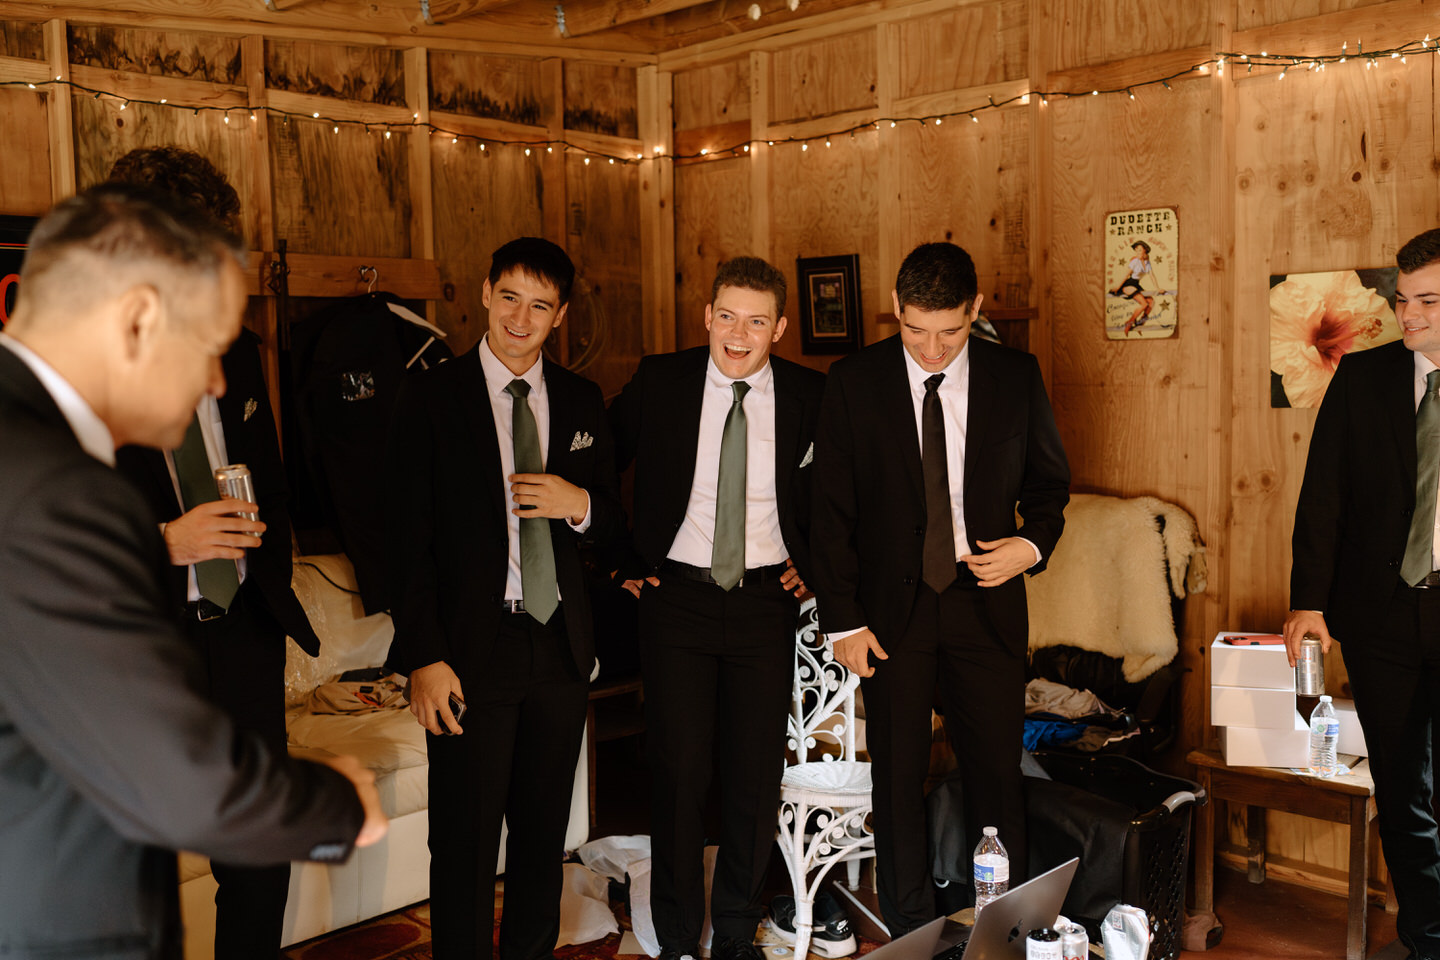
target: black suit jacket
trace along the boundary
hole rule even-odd
[[[402,674],[444,660],[464,679],[485,663],[499,623],[508,567],[508,512],[513,503],[502,474],[498,440],[479,351],[475,349],[431,370],[412,372],[402,386],[396,404],[388,455],[387,535],[393,579],[392,610],[396,631],[388,662]],[[549,404],[549,434],[546,471],[589,491],[592,522],[582,537],[563,520],[550,520],[557,576],[572,653],[581,677],[589,677],[594,658],[593,619],[579,549],[583,545],[608,543],[624,526],[614,466],[614,449],[599,386],[547,360],[543,369]]]
[[[830,370],[816,444],[816,500],[812,539],[815,569],[811,580],[824,632],[870,627],[883,646],[899,638],[909,618],[921,573],[926,513],[918,429],[899,335],[838,361]],[[1043,558],[1031,573],[1042,571],[1062,531],[1069,494],[1069,468],[1035,357],[973,337],[969,339],[970,378],[964,464],[963,500],[967,533],[972,542],[1021,535],[1035,544]],[[1024,578],[1018,575],[999,587],[984,589],[986,607],[999,634],[1012,652],[1023,652],[1029,639]],[[1016,506],[1025,525],[1017,532]]]
[[[257,547],[247,550],[246,586],[271,618],[311,656],[319,656],[319,640],[291,586],[293,572],[288,493],[271,406],[261,367],[258,336],[245,329],[221,361],[227,388],[218,402],[228,459],[232,463],[245,463],[251,471],[261,520],[268,526]],[[183,513],[163,452],[147,448],[129,447],[117,451],[117,467],[135,484],[161,522],[169,522]],[[172,606],[178,607],[186,601],[188,566],[171,566],[169,575]]]
[[[53,400],[22,361],[0,345],[0,954],[17,957],[102,955],[123,960],[180,957],[175,856],[165,848],[186,848],[237,864],[344,858],[361,823],[362,811],[349,782],[331,770],[272,753],[253,735],[238,733],[225,716],[197,693],[197,653],[179,634],[165,582],[166,554],[153,516],[130,483],[83,451]]]
[[[1297,508],[1292,544],[1291,608],[1322,610],[1333,635],[1347,643],[1347,649],[1364,641],[1368,628],[1377,627],[1396,590],[1414,508],[1417,459],[1415,432],[1414,354],[1401,340],[1370,350],[1348,354],[1341,360],[1318,411]]]
[[[615,431],[618,469],[635,462],[633,547],[616,560],[624,580],[651,576],[666,557],[683,522],[693,483],[709,348],[702,346],[671,354],[644,357],[630,382],[612,403],[609,416]],[[820,372],[771,356],[776,405],[776,493],[782,538],[803,579],[810,567],[808,536],[811,500],[813,444],[825,379]]]

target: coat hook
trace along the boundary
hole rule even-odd
[[[357,268],[362,281],[367,283],[367,293],[373,293],[378,281],[378,271],[375,267],[367,265],[361,265]]]

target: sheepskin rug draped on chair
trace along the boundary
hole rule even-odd
[[[1030,650],[1067,644],[1122,659],[1125,680],[1141,681],[1175,657],[1178,647],[1169,597],[1205,591],[1204,543],[1199,540],[1194,519],[1180,507],[1149,496],[1129,499],[1076,493],[1066,509],[1066,528],[1045,570],[1027,582]]]

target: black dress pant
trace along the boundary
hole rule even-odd
[[[713,767],[719,781],[722,830],[709,903],[714,936],[752,940],[761,915],[760,897],[775,838],[789,704],[792,690],[799,601],[774,581],[739,585],[727,592],[716,585],[671,577],[641,591],[639,615],[648,747],[652,789],[652,912],[660,946],[696,956],[705,916],[703,853],[705,842],[703,816]]]
[[[872,661],[874,676],[862,679],[866,721],[866,741],[872,762],[874,816],[880,908],[892,937],[898,937],[936,917],[927,840],[924,788],[930,765],[931,713],[937,686],[945,715],[945,728],[962,775],[968,850],[978,843],[984,826],[995,826],[1010,858],[1012,886],[1024,878],[1027,852],[1021,770],[1024,711],[1024,657],[1007,651],[985,610],[983,590],[963,579],[939,595],[922,583],[903,636],[878,640],[890,659]]]
[[[1383,629],[1359,642],[1341,645],[1365,738],[1376,792],[1379,833],[1398,904],[1397,933],[1417,958],[1440,958],[1440,837],[1433,811],[1433,732],[1440,719],[1440,590],[1403,587],[1398,588]]]
[[[531,960],[552,955],[559,934],[563,855],[575,770],[584,733],[589,679],[578,676],[565,628],[563,605],[544,626],[527,614],[504,614],[488,661],[460,678],[467,707],[461,736],[427,734],[429,762],[429,830],[432,942],[434,960],[474,960],[493,956],[494,886],[502,818],[508,827],[504,905],[498,948],[501,960]]]
[[[286,634],[260,604],[257,588],[248,581],[241,587],[225,616],[202,622],[189,615],[183,621],[185,630],[200,650],[206,673],[204,680],[209,697],[230,716],[239,728],[257,733],[279,754],[286,752],[285,703]],[[212,861],[212,873],[217,883],[215,951],[216,960],[252,960],[279,956],[290,876],[290,863],[260,867],[231,865]]]

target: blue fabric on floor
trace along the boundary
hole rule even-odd
[[[1024,723],[1023,742],[1024,748],[1029,751],[1034,751],[1045,746],[1055,746],[1068,743],[1079,738],[1085,732],[1085,725],[1060,720],[1039,720],[1027,718]]]

